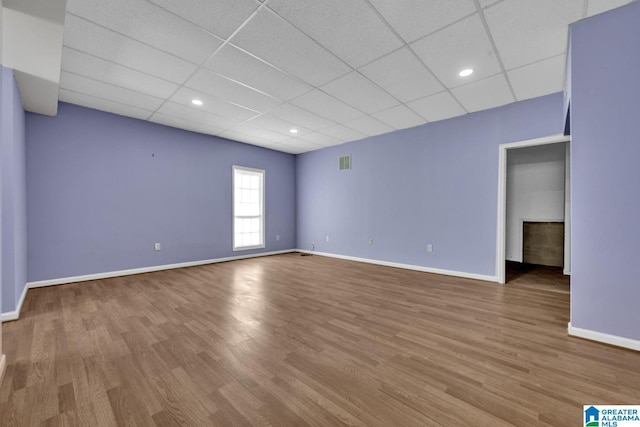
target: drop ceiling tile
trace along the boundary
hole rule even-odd
[[[630,3],[630,0],[588,0],[588,7],[587,12],[588,16],[592,16],[621,6]]]
[[[301,154],[306,152],[313,151],[324,148],[322,145],[315,144],[311,142],[304,141],[297,139],[291,139],[278,144],[281,151],[287,152],[293,154]]]
[[[162,99],[131,90],[98,81],[64,71],[62,71],[60,78],[60,88],[123,104],[152,111],[158,108],[163,103]]]
[[[169,97],[178,88],[177,84],[140,72],[106,60],[92,56],[82,52],[65,47],[62,56],[62,70],[67,71],[117,86],[141,92],[150,95],[163,98]]]
[[[368,136],[372,136],[386,133],[390,132],[395,129],[391,127],[370,116],[364,116],[350,121],[345,122],[344,125],[361,133]]]
[[[67,12],[79,16],[134,39],[189,61],[199,64],[206,60],[222,43],[221,39],[209,33],[189,22],[146,0],[113,0],[103,1],[67,0]]]
[[[375,61],[359,69],[360,72],[401,101],[406,102],[442,91],[444,88],[433,75],[409,49],[405,47]]]
[[[311,90],[311,86],[294,77],[289,75],[254,56],[247,53],[230,44],[228,44],[204,65],[205,67],[222,75],[283,100],[287,101]]]
[[[359,67],[401,46],[402,42],[385,24],[365,0],[327,0],[323,1],[307,0],[272,0],[268,3],[269,7],[352,66]]]
[[[345,142],[359,140],[368,136],[364,134],[342,125],[336,125],[331,127],[327,128],[321,130],[321,133],[327,135],[331,136],[341,141]]]
[[[148,0],[170,11],[175,14],[196,24],[210,32],[226,39],[256,10],[259,4],[252,0],[192,0],[188,1],[180,0]]]
[[[431,122],[445,119],[466,114],[465,110],[449,92],[443,90],[443,92],[413,101],[406,105],[419,114],[425,119]]]
[[[479,3],[480,5],[483,9],[493,5],[503,0],[479,0]]]
[[[497,75],[456,88],[452,90],[453,95],[457,98],[467,111],[472,112],[501,106],[515,101],[511,93],[503,74],[497,74]]]
[[[214,97],[195,90],[183,87],[176,92],[169,100],[191,108],[197,108],[235,121],[242,122],[256,116],[261,113],[256,111],[224,101]],[[191,103],[193,99],[198,99],[204,102],[202,106],[195,106]]]
[[[236,126],[229,130],[233,133],[243,135],[256,141],[273,142],[281,142],[291,138],[290,135],[286,135],[276,132],[275,132],[245,123]],[[223,132],[222,136],[226,135]]]
[[[354,71],[339,78],[321,87],[320,89],[347,104],[365,113],[372,113],[387,109],[400,103],[397,100],[356,71]]]
[[[314,132],[297,138],[297,139],[309,142],[318,145],[325,146],[329,146],[338,145],[344,143],[344,141],[322,133]]]
[[[424,119],[404,105],[400,105],[387,110],[373,114],[372,115],[373,117],[396,129],[403,129],[420,125],[425,123]]]
[[[148,121],[180,129],[182,129],[198,133],[213,135],[217,135],[225,130],[208,124],[207,124],[186,120],[156,112]]]
[[[564,86],[565,64],[566,60],[565,55],[560,55],[529,65],[508,71],[508,76],[518,100],[523,100],[562,91]]]
[[[483,24],[478,15],[474,15],[416,42],[410,46],[447,88],[454,87],[498,73],[501,69]],[[470,76],[465,78],[458,77],[459,71],[466,68],[472,68],[476,71]]]
[[[484,11],[485,17],[504,65],[506,69],[511,69],[538,61],[565,52],[567,44],[568,25],[582,18],[584,0],[566,0],[562,1],[552,0],[508,0],[500,3]]]
[[[290,102],[297,106],[305,109],[311,112],[339,123],[365,115],[352,107],[336,99],[317,89],[314,90]]]
[[[297,124],[268,115],[261,115],[248,122],[249,124],[276,132],[287,135],[291,138],[295,136],[289,131],[295,128],[298,132],[294,135],[301,136],[313,132],[313,131]]]
[[[121,35],[73,15],[67,14],[65,22],[64,37],[64,45],[73,49],[81,51],[148,74],[176,83],[181,83],[195,70],[197,66],[167,53]]]
[[[167,102],[156,111],[158,113],[193,122],[200,123],[226,130],[238,125],[239,122],[227,119],[194,107],[189,107],[173,102]]]
[[[264,112],[282,103],[282,101],[263,93],[219,75],[211,71],[205,69],[201,69],[185,83],[185,86],[200,92],[208,94],[259,112]]]
[[[113,113],[120,115],[131,117],[142,120],[146,120],[152,113],[152,111],[139,108],[104,99],[98,98],[88,95],[71,91],[64,89],[60,89],[59,94],[59,99],[60,101],[82,106],[102,111]]]
[[[290,74],[299,78],[313,86],[319,86],[350,71],[349,67],[306,35],[268,9],[262,9],[232,40],[233,44],[281,69]]]
[[[337,123],[290,104],[282,104],[269,112],[270,115],[302,126],[312,130],[317,130],[329,127]]]
[[[406,42],[410,43],[421,37],[429,34],[454,22],[476,11],[474,0],[450,0],[446,1],[436,0],[369,0]]]

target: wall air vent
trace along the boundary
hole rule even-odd
[[[350,170],[351,168],[351,155],[347,155],[339,157],[339,170]]]

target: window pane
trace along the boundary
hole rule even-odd
[[[234,249],[240,249],[244,247],[252,247],[264,245],[263,215],[264,193],[264,171],[246,170],[240,167],[234,167],[234,187],[233,192],[234,200],[233,213],[234,235],[233,237]]]

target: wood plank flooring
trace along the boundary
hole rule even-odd
[[[568,337],[569,295],[428,274],[314,256],[289,254],[30,290],[19,320],[5,324],[3,338],[9,365],[0,389],[0,426],[432,426],[581,425],[583,404],[640,404],[640,353]]]
[[[557,267],[538,265],[507,261],[506,264],[506,285],[511,286],[526,287],[535,289],[544,290],[568,294],[570,293],[570,276],[564,275],[562,267]]]

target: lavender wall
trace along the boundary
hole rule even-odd
[[[1,259],[2,269],[1,273],[2,281],[2,312],[14,311],[26,285],[27,260],[26,187],[25,162],[25,115],[16,83],[11,70],[3,66],[1,70],[0,95],[0,161],[2,212],[0,222],[2,246]]]
[[[640,341],[640,282],[636,265],[638,257],[640,205],[640,169],[637,162],[640,157],[638,106],[640,95],[637,71],[640,64],[640,3],[633,3],[625,7],[573,24],[571,28],[572,54],[572,92],[571,113],[572,149],[572,271],[571,320],[572,326]]]
[[[264,252],[295,248],[295,156],[287,154],[62,103],[56,117],[27,114],[28,248],[28,281],[35,281]],[[264,250],[232,252],[231,175],[234,164],[266,170],[266,246]],[[162,251],[154,251],[154,242],[162,243]],[[282,237],[276,242],[276,234]]]
[[[499,144],[563,133],[563,95],[559,93],[551,95],[358,141],[300,155],[297,164],[298,248],[309,249],[314,242],[317,251],[483,275],[495,276],[495,270]],[[352,171],[338,171],[338,156],[352,154]],[[427,244],[433,244],[433,253],[427,253]],[[374,245],[367,244],[370,237],[374,239]]]

